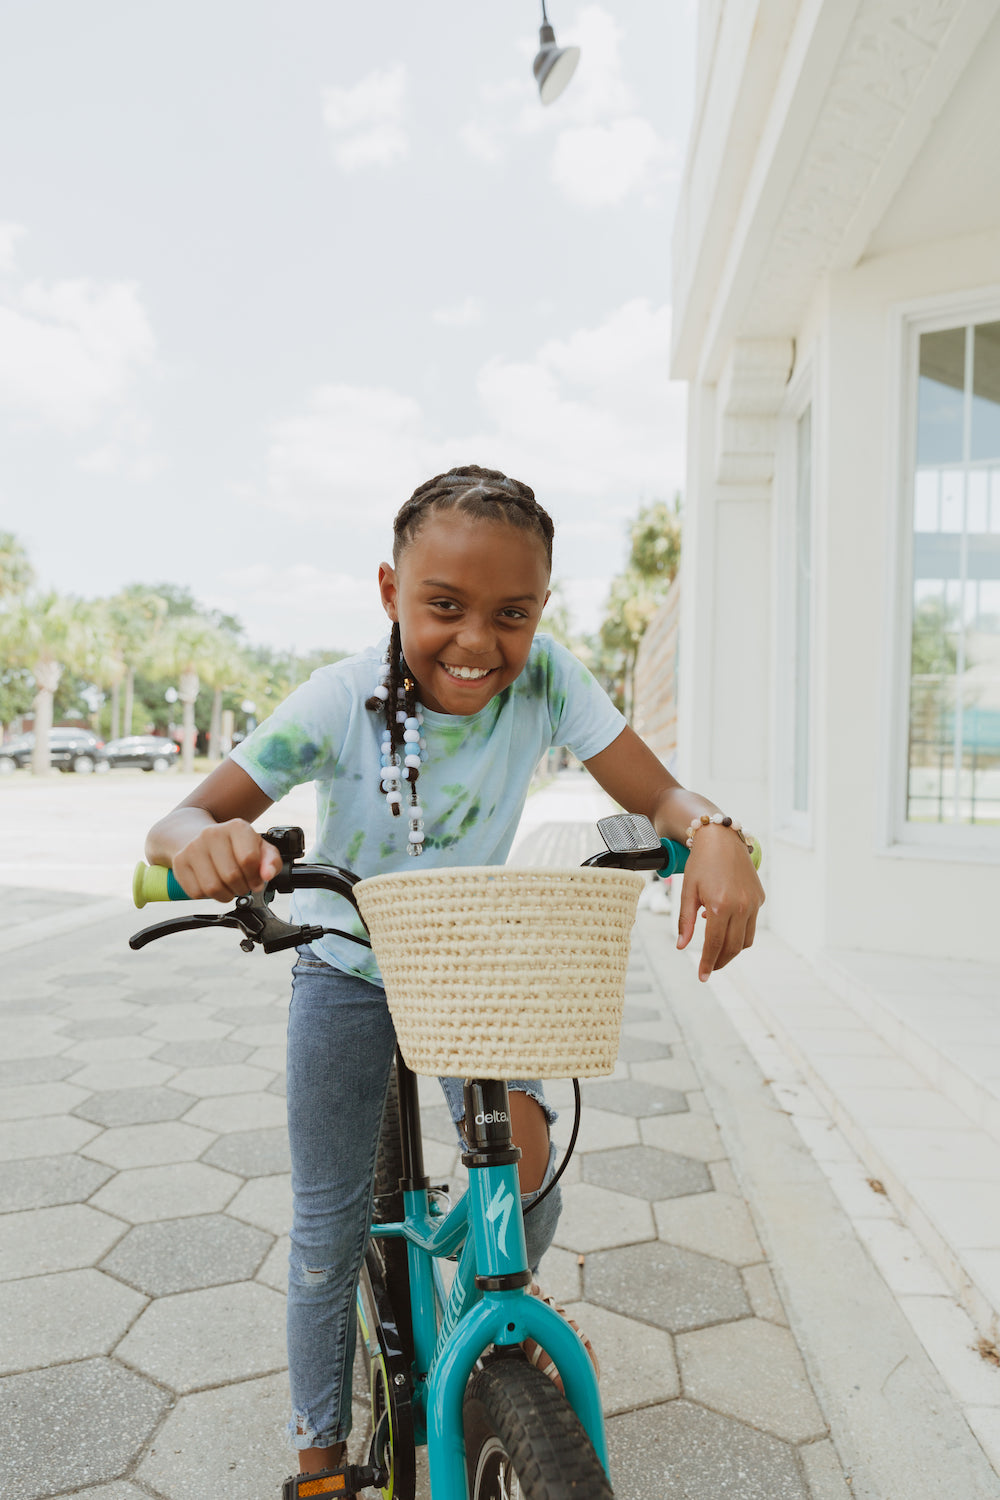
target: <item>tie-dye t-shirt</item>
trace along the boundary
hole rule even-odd
[[[504,864],[514,838],[532,777],[543,754],[552,746],[565,746],[584,761],[608,747],[625,728],[625,720],[584,665],[546,634],[538,633],[521,676],[476,714],[461,717],[424,710],[425,759],[417,782],[425,829],[423,852],[417,860],[407,854],[408,820],[391,815],[380,787],[380,741],[385,718],[365,708],[385,656],[386,642],[320,669],[232,752],[232,758],[273,801],[301,782],[315,781],[317,800],[317,839],[307,858],[352,870],[361,875],[452,865]],[[346,901],[325,891],[297,891],[292,904],[296,921],[362,931],[358,918]],[[328,935],[313,945],[314,951],[333,966],[378,983],[380,976],[372,954],[357,944]]]

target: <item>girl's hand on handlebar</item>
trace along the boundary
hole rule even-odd
[[[205,827],[174,855],[173,874],[191,899],[209,898],[225,902],[237,896],[262,890],[268,881],[281,872],[282,860],[277,849],[263,839],[250,823],[238,818]]]
[[[703,908],[707,921],[698,977],[702,981],[707,980],[713,972],[722,968],[753,942],[758,912],[765,898],[763,888],[745,848],[730,829],[708,824],[696,836],[684,874],[678,926],[678,950],[687,947],[694,934],[699,910]]]

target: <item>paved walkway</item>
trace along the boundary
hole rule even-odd
[[[243,1500],[274,1496],[289,1464],[281,1433],[285,1408],[283,1289],[290,1198],[282,1078],[288,959],[240,954],[232,934],[189,934],[132,955],[125,942],[146,916],[74,889],[55,871],[48,885],[6,890],[0,1080],[0,1493],[14,1500],[85,1494],[96,1500]],[[547,1288],[572,1307],[599,1348],[618,1500],[661,1494],[669,1500],[907,1500],[1000,1497],[1000,1481],[813,1153],[733,1023],[739,1005],[722,1005],[674,952],[670,917],[642,911],[633,944],[621,1060],[612,1078],[587,1084],[580,1147],[567,1175],[564,1218],[542,1273]],[[602,801],[584,778],[569,774],[529,800],[517,862],[578,863]],[[428,1171],[458,1177],[458,1154],[434,1084],[425,1085]],[[568,1085],[549,1089],[560,1108],[569,1102]]]

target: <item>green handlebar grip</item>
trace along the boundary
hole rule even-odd
[[[147,902],[185,900],[189,899],[169,868],[160,866],[148,866],[139,861],[135,869],[132,886],[133,901],[137,908],[143,908]]]
[[[672,875],[682,873],[691,852],[686,846],[668,839],[660,839],[667,856],[664,866],[656,872],[661,878],[667,878]],[[762,857],[762,848],[756,837],[750,835],[752,840],[751,857],[755,869],[759,869]]]

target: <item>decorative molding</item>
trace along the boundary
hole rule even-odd
[[[881,165],[908,119],[962,12],[981,9],[976,0],[862,0],[832,78],[820,113],[794,177],[741,325],[750,336],[797,326],[819,277],[834,267],[847,230],[876,182]]]
[[[773,477],[777,436],[777,419],[794,362],[794,341],[787,339],[740,339],[731,347],[717,391],[716,444],[716,480],[722,484],[759,485],[769,483]]]

